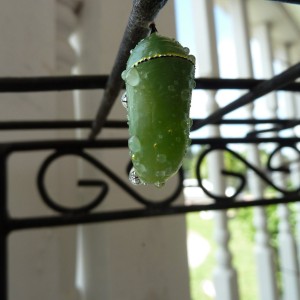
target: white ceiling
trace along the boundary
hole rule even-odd
[[[277,2],[266,0],[248,0],[249,13],[250,21],[254,26],[262,22],[269,22],[272,27],[272,34],[273,42],[278,43],[294,43],[300,41],[300,6],[293,4],[284,4]]]
[[[243,1],[247,1],[248,7],[248,12],[249,20],[253,28],[263,22],[269,22],[272,26],[272,39],[274,43],[300,43],[300,5],[294,4],[283,4],[282,2],[266,0],[241,0]],[[222,5],[226,9],[227,6],[230,0],[216,0],[218,4]]]

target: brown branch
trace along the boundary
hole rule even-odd
[[[140,40],[148,35],[150,31],[149,25],[153,22],[160,9],[166,4],[167,0],[133,0],[133,6],[123,38],[111,73],[109,77],[103,97],[94,122],[92,128],[89,138],[94,139],[99,134],[114,103],[114,102],[123,86],[123,81],[121,78],[121,74],[125,69],[127,60],[130,54],[130,52]]]

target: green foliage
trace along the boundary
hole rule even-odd
[[[229,231],[231,235],[229,247],[232,253],[233,260],[233,264],[238,273],[239,277],[240,299],[247,300],[258,299],[257,283],[256,281],[257,277],[254,258],[255,234],[256,233],[253,221],[254,215],[253,208],[249,208],[231,209],[227,210]],[[216,266],[215,252],[216,248],[213,232],[214,228],[214,223],[213,219],[207,220],[201,219],[199,213],[188,214],[188,229],[198,233],[210,243],[211,247],[211,251],[203,263],[196,268],[190,270],[191,282],[192,300],[207,300],[212,298],[205,294],[202,283],[206,280],[212,280],[213,271]],[[279,224],[278,209],[278,205],[270,205],[265,207],[268,233],[270,246],[274,249],[275,254],[278,252],[278,244]],[[199,156],[204,148],[197,148],[199,149],[188,152],[184,164],[184,169],[188,178],[196,178],[195,167]],[[226,170],[246,175],[246,166],[229,153],[225,151],[224,156],[224,165]],[[291,213],[289,220],[293,232],[295,235],[296,219],[295,204],[288,204]],[[281,275],[279,269],[279,265],[278,256],[275,255],[276,276],[279,290],[281,290]],[[265,194],[267,198],[278,196],[277,192],[271,187],[266,187]],[[263,166],[266,166],[268,155],[266,151],[260,149],[260,157]],[[227,175],[227,186],[237,187],[238,181],[234,178]],[[207,164],[204,160],[202,174],[204,178],[208,176],[208,171]]]
[[[183,162],[182,166],[184,171],[185,177],[186,178],[196,178],[195,171],[195,163],[197,159],[198,155],[194,155],[190,146],[187,150],[187,151],[183,160]]]
[[[188,213],[187,216],[187,223],[188,231],[191,232],[198,233],[202,237],[206,239],[210,243],[211,250],[201,265],[195,268],[190,268],[190,280],[191,300],[210,300],[213,299],[205,293],[203,289],[203,285],[205,281],[211,281],[213,276],[213,267],[215,264],[215,245],[212,239],[214,226],[212,220],[204,220],[200,217],[200,213]]]
[[[238,272],[240,299],[245,300],[249,300],[258,299],[254,258],[253,251],[253,240],[249,238],[249,226],[248,220],[241,221],[242,218],[246,216],[247,218],[251,218],[251,209],[246,209],[244,210],[233,210],[229,212],[229,229],[231,233],[230,246],[229,244],[233,257],[233,264],[237,271]],[[188,231],[196,232],[202,237],[206,239],[209,243],[211,248],[209,253],[201,265],[195,268],[190,269],[191,300],[212,300],[214,297],[209,296],[205,290],[205,283],[213,281],[213,273],[216,267],[216,245],[214,239],[214,220],[201,218],[201,213],[192,213],[187,215]]]

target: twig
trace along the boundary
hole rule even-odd
[[[206,118],[199,124],[198,123],[198,128],[204,127],[206,125],[219,121],[222,117],[231,112],[239,108],[252,102],[268,93],[280,88],[292,82],[297,79],[300,75],[300,63],[299,63],[289,68],[283,72],[275,76],[269,80],[267,80],[259,84],[251,90],[226,106],[218,110],[210,115]]]
[[[89,138],[94,139],[101,130],[106,119],[123,85],[123,82],[121,78],[121,73],[126,69],[126,62],[129,56],[131,49],[143,38],[149,34],[150,30],[149,26],[154,20],[161,8],[166,4],[167,0],[133,0],[133,6],[125,32],[110,76],[109,77],[106,88],[91,131]]]

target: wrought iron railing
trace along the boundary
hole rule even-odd
[[[176,201],[183,188],[183,170],[179,171],[177,181],[169,195],[160,200],[147,198],[140,194],[128,181],[124,181],[118,174],[123,171],[130,172],[130,161],[126,170],[113,170],[107,165],[91,154],[88,150],[93,149],[119,149],[127,147],[127,140],[123,138],[112,139],[60,140],[0,142],[0,281],[1,299],[7,300],[7,287],[8,235],[14,231],[32,228],[38,228],[91,223],[138,218],[179,214],[196,211],[207,210],[215,210],[251,206],[266,205],[300,200],[300,186],[293,189],[285,189],[273,183],[272,176],[266,174],[273,172],[289,172],[288,166],[272,167],[272,160],[275,154],[284,147],[290,147],[300,155],[297,145],[300,140],[297,136],[287,138],[275,137],[261,138],[258,132],[253,132],[243,138],[202,138],[192,139],[192,145],[196,144],[204,146],[205,150],[199,156],[196,166],[196,172],[199,185],[208,196],[214,200],[211,204],[184,205]],[[63,206],[51,197],[45,182],[45,175],[49,167],[58,159],[70,155],[74,155],[84,160],[104,174],[103,178],[109,178],[136,202],[140,204],[139,208],[101,211],[101,205],[105,200],[110,188],[109,182],[102,179],[96,180],[82,179],[78,181],[78,186],[93,186],[99,188],[98,195],[80,207],[72,208]],[[13,153],[41,151],[50,150],[51,154],[46,157],[37,171],[36,187],[39,192],[41,201],[56,214],[52,216],[11,217],[8,211],[8,190],[7,186],[8,164],[8,159]],[[247,183],[246,174],[239,174],[233,171],[223,171],[224,176],[233,176],[238,179],[240,183],[233,195],[229,196],[216,195],[204,187],[201,166],[205,158],[210,152],[219,150],[228,151],[237,159],[244,163],[247,169],[251,169],[268,185],[279,191],[281,196],[275,198],[247,200],[240,196]],[[0,92],[23,92],[69,90],[84,89],[104,89],[107,80],[107,76],[72,76],[68,77],[18,78],[6,78],[0,79]],[[0,130],[50,130],[91,128],[92,120],[28,121],[0,122]],[[229,145],[244,144],[265,144],[274,143],[278,146],[270,153],[265,172],[249,163],[244,157],[231,149]],[[248,124],[271,124],[273,130],[279,130],[299,124],[299,120],[280,119],[272,119],[250,120],[210,118],[209,120],[194,120],[191,130],[196,130],[204,124],[229,124],[233,125]],[[254,89],[258,86],[268,84],[269,81],[232,79],[197,79],[197,89]],[[115,121],[107,120],[104,125],[106,128],[127,129],[127,121]],[[291,83],[280,88],[289,91],[300,91],[300,83]],[[272,90],[278,87],[272,86]]]

